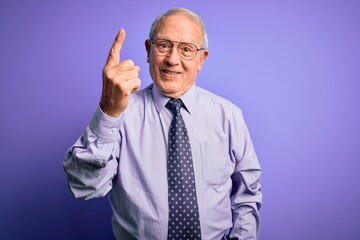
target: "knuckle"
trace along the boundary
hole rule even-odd
[[[124,85],[123,84],[124,79],[122,75],[120,75],[122,74],[118,75],[114,77],[114,81],[116,84],[116,85],[120,86]]]
[[[132,78],[138,78],[139,75],[137,71],[132,71]]]
[[[134,68],[135,66],[134,62],[132,61],[134,60],[128,59],[124,61],[123,60],[124,65],[130,69]]]
[[[102,77],[103,75],[103,79],[110,81],[114,80],[113,79],[113,73],[112,75],[110,71],[104,71]]]
[[[102,75],[105,76],[110,76],[112,71],[112,68],[108,66],[105,66],[102,71]]]

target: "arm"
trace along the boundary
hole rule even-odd
[[[117,160],[119,156],[120,135],[118,130],[120,126],[119,120],[104,115],[100,109],[98,108],[84,133],[71,148],[67,152],[63,164],[65,170],[67,174],[69,186],[72,193],[76,198],[82,198],[87,199],[104,196],[112,189],[112,180],[117,171]]]
[[[106,63],[103,70],[103,86],[100,107],[96,112],[85,132],[71,148],[67,151],[63,164],[68,177],[69,185],[74,197],[87,199],[106,195],[112,189],[112,179],[116,175],[119,155],[120,137],[119,130],[120,124],[119,115],[126,109],[128,105],[131,93],[137,91],[140,87],[140,80],[137,75],[141,69],[130,60],[120,61],[120,53],[125,37],[125,32],[122,28],[117,35],[111,49]]]
[[[229,231],[229,239],[252,240],[258,239],[260,222],[259,210],[261,205],[262,199],[261,187],[259,181],[261,173],[261,169],[252,144],[248,130],[242,118],[241,112],[238,113],[241,114],[237,116],[237,122],[233,122],[234,130],[232,133],[237,133],[232,136],[232,156],[236,164],[235,170],[232,176],[233,186],[231,194],[231,198],[233,221],[233,228]]]

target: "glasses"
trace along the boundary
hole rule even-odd
[[[151,40],[151,43],[156,47],[154,48],[156,54],[162,56],[166,56],[170,54],[175,44],[173,43],[177,43],[177,50],[179,57],[185,60],[190,60],[194,59],[197,54],[198,51],[205,50],[205,48],[200,48],[199,50],[195,44],[184,42],[177,42],[164,39],[158,39],[156,40]]]

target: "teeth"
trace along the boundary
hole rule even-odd
[[[163,69],[162,71],[165,73],[172,75],[176,75],[180,73],[176,72],[175,72]]]

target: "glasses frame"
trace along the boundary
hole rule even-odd
[[[166,39],[154,39],[156,40],[150,39],[151,44],[154,45],[155,45],[156,42],[160,40],[170,42],[172,45],[169,51],[165,54],[161,55],[162,56],[167,56],[172,52],[170,51],[174,48],[175,44],[177,44],[176,48],[178,53],[178,55],[181,59],[190,61],[194,59],[199,51],[206,50],[206,48],[198,48],[195,44],[187,42],[181,42],[173,41]],[[178,46],[182,44],[189,44],[194,46],[196,50],[196,54],[191,58],[185,58],[180,54],[179,53],[180,50],[179,50]]]

